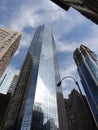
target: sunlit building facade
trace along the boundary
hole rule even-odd
[[[18,47],[19,46],[19,42],[21,37],[21,33],[9,30],[10,29],[0,28],[0,78],[1,76],[9,63],[11,59]]]
[[[77,48],[74,52],[74,59],[77,65],[78,72],[80,76],[82,84],[86,94],[90,108],[92,113],[97,126],[98,128],[98,62],[96,56],[96,54],[90,50],[90,49],[83,45],[81,45],[79,49]]]
[[[50,125],[44,130],[46,130],[50,129],[51,130],[56,130],[58,127],[58,119],[57,110],[56,91],[56,81],[55,76],[57,76],[56,73],[55,66],[56,62],[54,60],[56,52],[55,51],[54,41],[53,36],[50,29],[48,29],[43,26],[42,26],[38,28],[34,38],[33,40],[29,51],[30,51],[31,56],[33,56],[33,66],[35,66],[35,68],[33,72],[32,83],[31,87],[30,87],[26,101],[26,105],[24,113],[24,115],[22,123],[22,130],[26,127],[29,128],[32,126],[28,126],[27,127],[28,121],[30,125],[32,124],[33,129],[40,130],[42,129],[42,125],[44,126],[48,121]],[[41,119],[41,121],[37,120],[35,115],[35,121],[34,118],[33,118],[34,122],[32,120],[32,116],[34,110],[35,113],[35,111],[44,116]],[[28,115],[30,118],[27,122]],[[31,103],[32,105],[34,100],[34,106],[31,105]],[[34,91],[35,93],[35,99],[34,96]],[[29,114],[30,112],[31,114],[31,115]],[[38,35],[39,32],[39,37]],[[36,120],[36,123],[34,123],[35,122]],[[34,74],[35,72],[35,76]],[[35,81],[35,85],[34,83]],[[36,92],[35,90],[36,88]],[[33,107],[33,111],[32,110]],[[42,120],[43,118],[43,122]],[[52,123],[51,121],[52,119]],[[36,40],[38,41],[35,41]],[[41,124],[42,123],[44,124]]]
[[[58,114],[57,105],[56,85],[59,80],[60,80],[59,77],[57,65],[56,54],[55,42],[51,30],[43,25],[44,26],[39,26],[36,31],[34,36],[30,47],[26,58],[24,62],[18,83],[12,99],[11,100],[7,113],[5,116],[4,124],[3,125],[2,130],[59,130]]]

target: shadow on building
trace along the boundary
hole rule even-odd
[[[9,103],[11,97],[11,93],[7,93],[6,95],[0,93],[0,126],[2,124],[3,118]]]
[[[59,6],[65,10],[68,11],[69,8],[71,7],[75,9],[81,13],[83,15],[95,23],[98,24],[98,0],[93,0],[95,1],[91,0],[50,0],[52,1]]]
[[[68,130],[97,130],[96,126],[91,113],[90,109],[85,96],[83,96],[83,101],[81,97],[81,96],[78,92],[77,90],[73,89],[70,95],[69,94],[69,98],[64,100],[65,104],[66,113],[67,117],[68,126]],[[84,104],[83,102],[84,99]],[[85,102],[85,107],[84,105]]]

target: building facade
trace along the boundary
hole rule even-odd
[[[4,121],[2,126],[2,130],[59,130],[59,123],[58,119],[57,100],[56,85],[59,80],[60,82],[57,65],[56,54],[55,42],[51,30],[43,25],[38,27],[34,35],[32,42],[25,60],[21,71],[17,86],[14,93],[9,105],[8,110],[5,115]],[[60,129],[60,130],[64,130],[65,129]]]
[[[86,94],[90,108],[92,113],[97,126],[98,128],[98,62],[96,56],[96,54],[90,50],[90,49],[83,45],[81,45],[79,49],[77,48],[74,52],[73,56],[76,63],[78,72],[80,76],[82,84]]]
[[[3,74],[0,79],[0,93],[6,95],[8,92],[9,91],[11,90],[12,86],[11,88],[10,86],[12,82],[13,78],[16,77],[15,80],[17,82],[19,75],[20,70],[12,68],[13,67],[8,67]],[[13,88],[14,89],[15,88],[14,84],[15,85],[14,83]],[[17,76],[15,76],[15,75],[16,75]],[[10,90],[9,90],[9,89],[10,89]]]
[[[73,89],[69,95],[68,99],[66,99],[64,100],[65,104],[66,114],[68,126],[68,130],[97,130],[97,128],[95,124],[88,104],[85,96],[82,96],[84,100],[84,103],[83,101],[80,94],[79,94],[77,90]]]
[[[4,116],[4,115],[6,112],[8,105],[13,94],[16,87],[16,85],[18,81],[19,75],[17,75],[15,74],[14,76],[10,75],[8,75],[12,73],[9,73],[4,79],[3,82],[5,83],[2,83],[2,85],[0,87],[3,87],[0,89],[5,91],[1,91],[0,94],[0,126],[1,126]]]
[[[11,93],[7,93],[6,95],[0,93],[0,126],[1,126],[3,121],[4,115],[7,109],[9,102],[11,98]]]
[[[19,77],[20,76],[15,74],[11,83],[8,90],[8,93],[12,93],[10,94],[13,95],[18,82]]]
[[[17,49],[18,47],[21,36],[21,33],[12,31],[8,29],[2,28],[0,28],[0,78],[1,76],[9,63],[13,55]]]
[[[50,0],[52,1],[64,9],[67,10],[71,7],[72,7],[78,11],[83,15],[87,17],[87,18],[91,20],[95,23],[98,24],[98,1],[96,0],[92,1],[94,0]]]
[[[68,130],[68,124],[67,117],[66,113],[67,115],[64,103],[64,98],[62,94],[62,90],[60,90],[61,88],[60,86],[59,91],[57,89],[57,101],[58,107],[58,111],[59,115],[58,113],[59,117],[59,122],[60,130]]]

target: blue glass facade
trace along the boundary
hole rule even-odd
[[[21,130],[27,130],[25,129],[30,130],[31,128],[32,120],[32,116],[34,100],[36,85],[38,73],[39,66],[40,56],[42,44],[42,39],[43,39],[42,35],[43,37],[44,26],[40,26],[36,31],[30,47],[28,53],[32,59],[32,67],[33,65],[32,71],[30,77],[29,86],[27,87],[29,87],[27,95],[25,108],[24,112],[23,117],[21,128]],[[21,113],[23,112],[22,110]]]
[[[34,37],[29,50],[30,55],[33,57],[33,68],[31,81],[30,86],[27,97],[26,101],[26,105],[24,113],[24,115],[22,123],[21,130],[31,130],[29,129],[36,130],[57,130],[58,126],[58,118],[57,109],[56,90],[56,82],[55,75],[54,60],[54,56],[55,50],[53,46],[55,46],[52,44],[55,44],[53,38],[51,30],[44,27],[45,26],[40,26],[42,27],[39,27]],[[55,64],[57,64],[56,62]]]
[[[35,33],[30,47],[27,56],[23,65],[18,84],[15,91],[14,96],[13,96],[9,105],[7,113],[5,117],[4,125],[2,130],[59,130],[58,116],[57,105],[57,100],[56,85],[58,80],[61,80],[57,77],[59,77],[56,57],[56,52],[55,43],[51,30],[43,25],[38,27]]]
[[[81,44],[80,48],[75,50],[74,54],[74,58],[78,68],[78,72],[80,76],[82,84],[86,94],[91,110],[97,126],[98,124],[98,63],[97,61],[94,53],[86,47],[82,45]]]

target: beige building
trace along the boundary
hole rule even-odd
[[[21,33],[9,30],[10,29],[0,28],[0,78],[1,76],[9,63],[11,59],[11,58],[17,49],[18,47],[21,36]]]

